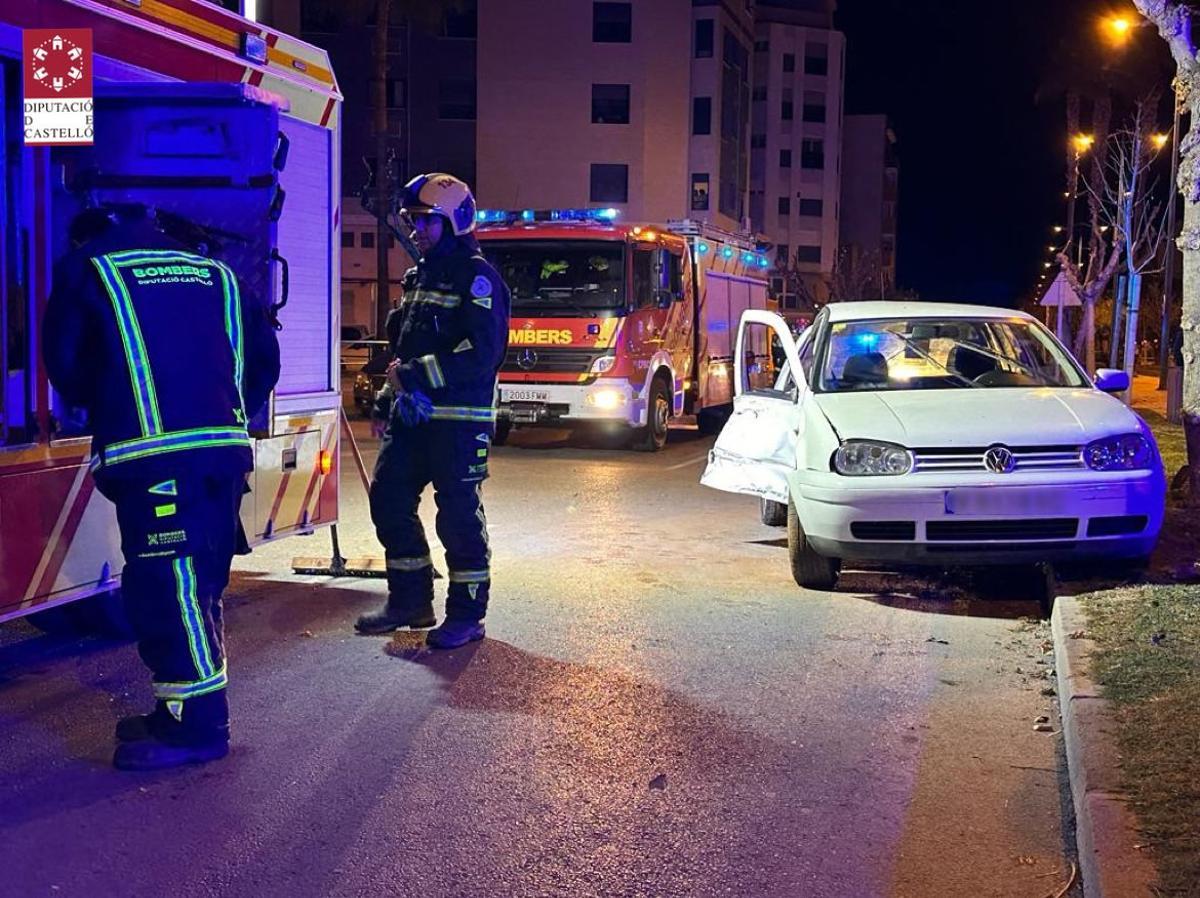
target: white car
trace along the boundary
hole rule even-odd
[[[763,311],[745,312],[739,326],[737,354],[748,366],[735,370],[735,408],[712,449],[702,484],[763,499],[765,520],[786,515],[790,559],[795,580],[803,587],[832,589],[844,559],[942,566],[1040,563],[1092,558],[1143,563],[1154,547],[1162,524],[1166,487],[1162,461],[1148,425],[1112,394],[1129,389],[1126,373],[1101,369],[1093,382],[1065,348],[1035,318],[1015,311],[965,305],[889,302],[830,304],[797,342],[779,316]],[[773,382],[753,386],[772,333],[787,358]]]

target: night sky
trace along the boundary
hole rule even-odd
[[[1029,293],[1047,257],[1051,224],[1062,222],[1065,169],[1065,99],[1055,86],[1106,67],[1120,90],[1149,88],[1160,77],[1169,84],[1169,57],[1155,34],[1142,28],[1124,55],[1137,55],[1138,68],[1115,69],[1095,22],[1102,12],[1131,8],[1110,0],[840,0],[836,24],[847,35],[847,113],[889,113],[897,132],[900,161],[898,284],[919,291],[922,298],[1013,305]]]

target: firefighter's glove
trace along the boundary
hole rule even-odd
[[[416,427],[430,420],[433,415],[433,405],[430,399],[421,391],[403,392],[396,401],[396,413],[404,427]]]

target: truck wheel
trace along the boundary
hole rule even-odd
[[[649,396],[647,412],[647,426],[634,429],[631,446],[638,451],[654,452],[662,450],[667,442],[668,427],[671,414],[671,399],[665,382],[657,376],[652,383]]]
[[[506,444],[512,430],[512,425],[511,421],[501,420],[496,423],[495,432],[492,441],[492,445],[497,446],[502,446]]]
[[[788,508],[785,504],[761,497],[760,502],[760,519],[764,525],[776,527],[782,527],[788,524]]]
[[[793,576],[797,584],[803,588],[829,591],[835,588],[841,563],[838,559],[821,556],[810,546],[802,527],[794,503],[789,501],[787,513],[788,541],[789,558]]]

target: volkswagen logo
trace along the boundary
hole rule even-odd
[[[529,371],[536,366],[538,359],[537,353],[531,349],[525,348],[518,353],[516,359],[516,363],[522,370]]]
[[[1016,460],[1011,449],[1002,445],[998,445],[989,448],[984,455],[984,466],[993,473],[1006,474],[1012,472],[1016,466]]]

